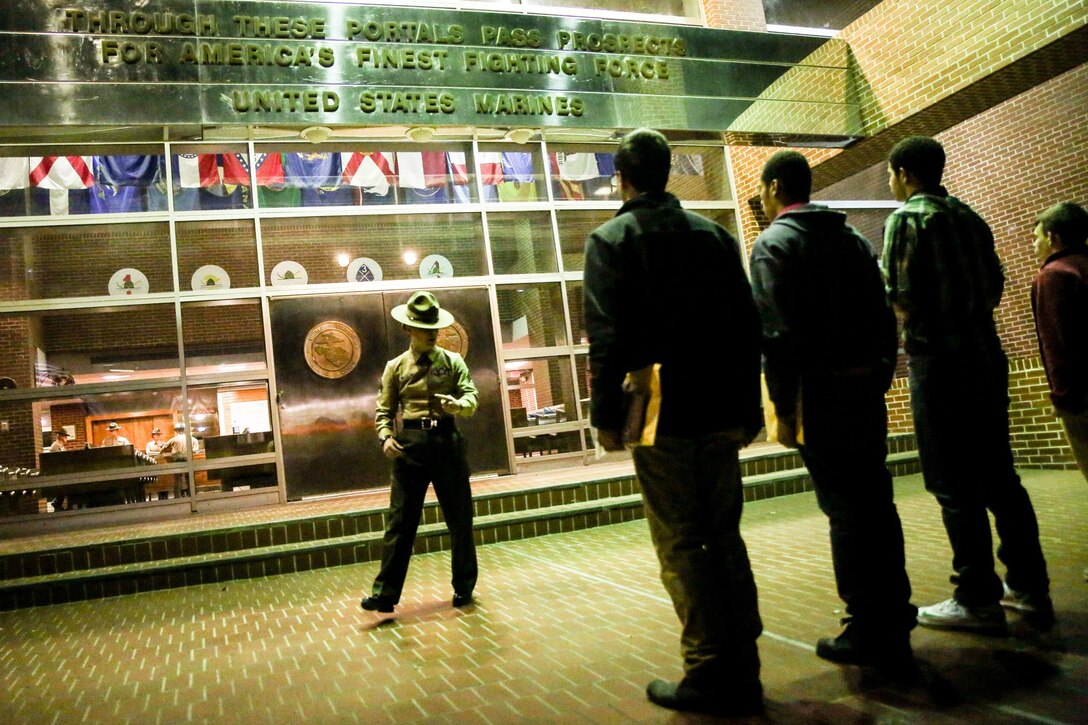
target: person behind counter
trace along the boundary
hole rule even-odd
[[[462,356],[436,346],[438,330],[454,324],[454,316],[441,308],[432,292],[420,291],[390,312],[410,336],[410,349],[386,364],[376,405],[375,424],[384,455],[394,461],[390,507],[379,572],[373,583],[371,595],[361,599],[361,609],[390,613],[399,602],[428,486],[432,482],[451,536],[453,607],[470,605],[477,578],[477,561],[472,526],[472,503],[465,443],[455,424],[455,416],[472,416],[478,405],[478,393]],[[395,425],[398,408],[403,411],[402,429],[398,434]]]
[[[161,431],[158,427],[154,427],[151,432],[151,438],[147,443],[145,449],[145,454],[151,457],[156,458],[162,453]]]
[[[110,422],[107,427],[107,434],[100,444],[102,447],[130,445],[130,441],[119,433],[121,427],[115,422]]]
[[[172,462],[186,461],[193,454],[199,452],[199,442],[186,432],[186,427],[184,423],[178,422],[173,427],[176,434],[160,447],[159,453],[166,460]],[[188,495],[187,474],[180,473],[174,475],[174,498]]]
[[[48,452],[63,452],[67,450],[66,445],[69,439],[69,434],[64,429],[60,429],[55,434],[55,439],[48,449]]]

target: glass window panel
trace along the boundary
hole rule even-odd
[[[588,422],[590,418],[590,402],[591,392],[590,379],[589,360],[587,355],[576,355],[575,360],[575,367],[578,390],[580,396],[579,405],[583,419]]]
[[[230,288],[257,287],[259,283],[254,223],[248,220],[210,220],[195,222],[179,222],[176,227],[180,287],[182,291],[193,290],[212,292]]]
[[[696,210],[696,212],[712,220],[729,231],[734,238],[739,240],[738,226],[736,219],[736,213],[732,210]]]
[[[781,2],[777,0],[764,0],[763,5],[767,24],[782,25],[829,30],[838,30],[843,28],[878,4],[880,0],[824,0],[820,2]]]
[[[571,321],[573,344],[578,345],[588,345],[588,338],[585,331],[584,320],[584,287],[582,281],[567,281],[568,304]]]
[[[260,488],[270,488],[278,485],[275,463],[267,463],[211,469],[197,473],[197,495],[212,493],[253,490]]]
[[[246,147],[242,145],[219,146],[207,145],[175,145],[171,161],[172,165],[173,202],[175,211],[220,210],[247,209],[253,206],[249,167],[250,161]]]
[[[518,428],[564,422],[570,419],[569,412],[574,410],[574,392],[569,357],[555,357],[526,360],[509,360],[504,365],[509,394],[512,421],[514,428]]]
[[[553,198],[558,201],[569,201],[588,200],[595,201],[621,199],[614,163],[615,144],[564,144],[552,143],[548,145]]]
[[[297,145],[278,144],[257,146],[257,164],[258,200],[261,208],[292,207],[469,203],[475,201],[475,183],[468,144],[419,145],[389,144],[378,147],[346,146],[329,150],[325,144],[320,152]]]
[[[894,209],[880,208],[878,209],[848,209],[844,210],[847,214],[847,223],[853,226],[860,233],[869,240],[877,257],[882,256],[884,226],[889,216]]]
[[[165,209],[165,180],[163,156],[161,146],[127,146],[107,150],[100,147],[53,147],[41,150],[42,156],[20,156],[15,149],[6,149],[0,160],[0,216],[15,217],[32,215],[59,216],[111,213],[134,213]]]
[[[483,193],[483,201],[503,203],[544,201],[548,199],[539,145],[533,144],[479,144],[479,156],[476,160]]]
[[[414,279],[424,277],[473,276],[486,274],[485,252],[481,217],[477,214],[462,213],[306,218],[271,218],[261,221],[266,277],[272,285],[292,284],[301,275],[311,284],[347,282],[349,272],[356,272],[352,281]],[[365,264],[367,276],[363,276],[363,267],[356,263],[360,259],[371,260]],[[280,264],[288,260],[294,265]]]
[[[558,270],[550,212],[543,211],[522,213],[489,213],[488,225],[495,274],[525,274],[554,272]]]
[[[577,431],[543,433],[520,437],[514,439],[515,454],[520,458],[531,458],[535,456],[545,456],[566,453],[578,452],[582,451],[581,434]]]
[[[565,210],[557,210],[557,218],[561,249],[563,269],[567,271],[580,271],[584,269],[584,252],[586,239],[592,231],[615,215],[615,210]]]
[[[173,404],[179,397],[177,387],[150,391],[126,391],[104,394],[67,396],[63,399],[40,401],[0,401],[0,416],[9,421],[10,428],[1,453],[0,467],[8,469],[0,477],[0,488],[9,491],[0,496],[0,515],[16,515],[142,503],[173,495],[174,473],[158,474],[155,467],[167,461],[147,449],[155,427],[168,432],[173,419]],[[73,482],[64,479],[102,472],[89,481]],[[12,494],[13,488],[27,493]]]
[[[262,309],[258,299],[187,303],[182,305],[182,319],[187,371],[189,375],[224,373],[233,373],[243,370],[263,370],[265,366],[265,347]]]
[[[667,190],[682,200],[697,201],[708,201],[727,200],[731,198],[727,178],[723,148],[719,146],[700,147],[675,145],[672,149],[672,163]]]
[[[521,349],[558,346],[567,344],[566,326],[564,318],[560,284],[521,285],[497,288],[497,297],[504,350],[508,353]]]
[[[49,310],[0,316],[0,344],[6,353],[0,357],[0,376],[11,377],[17,387],[45,387],[179,376],[177,338],[174,308],[171,303],[137,307],[82,308],[75,310]]]
[[[261,382],[241,382],[190,388],[190,418],[195,436],[199,441],[205,460],[229,461],[232,457],[275,452],[267,383]],[[197,473],[197,492],[219,492],[276,486],[277,482],[274,463],[235,467],[227,466]]]
[[[138,297],[149,292],[169,292],[173,290],[168,224],[164,223],[113,224],[0,229],[0,256],[5,262],[0,269],[0,294],[5,301],[35,299],[93,296],[123,296]]]

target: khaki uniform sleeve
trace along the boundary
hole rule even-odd
[[[400,358],[397,358],[388,362],[383,373],[375,407],[375,426],[379,440],[395,435],[395,420],[396,412],[399,406],[399,390],[396,375],[397,364]]]
[[[478,407],[478,391],[470,375],[469,369],[461,356],[456,354],[450,354],[451,365],[454,387],[453,396],[459,399],[462,407],[458,414],[464,417],[470,417],[475,413]]]

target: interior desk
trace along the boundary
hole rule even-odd
[[[233,456],[247,455],[274,452],[273,436],[271,431],[216,436],[210,436],[203,439],[205,454],[208,460]],[[209,483],[219,480],[219,490],[230,491],[239,488],[256,488],[277,486],[275,464],[267,463],[207,471]]]

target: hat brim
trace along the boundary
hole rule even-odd
[[[438,314],[438,320],[432,324],[411,319],[408,314],[408,305],[404,304],[394,307],[390,315],[397,321],[408,326],[420,329],[439,329],[447,327],[451,325],[455,322],[455,318],[451,313],[444,309],[439,309]]]

